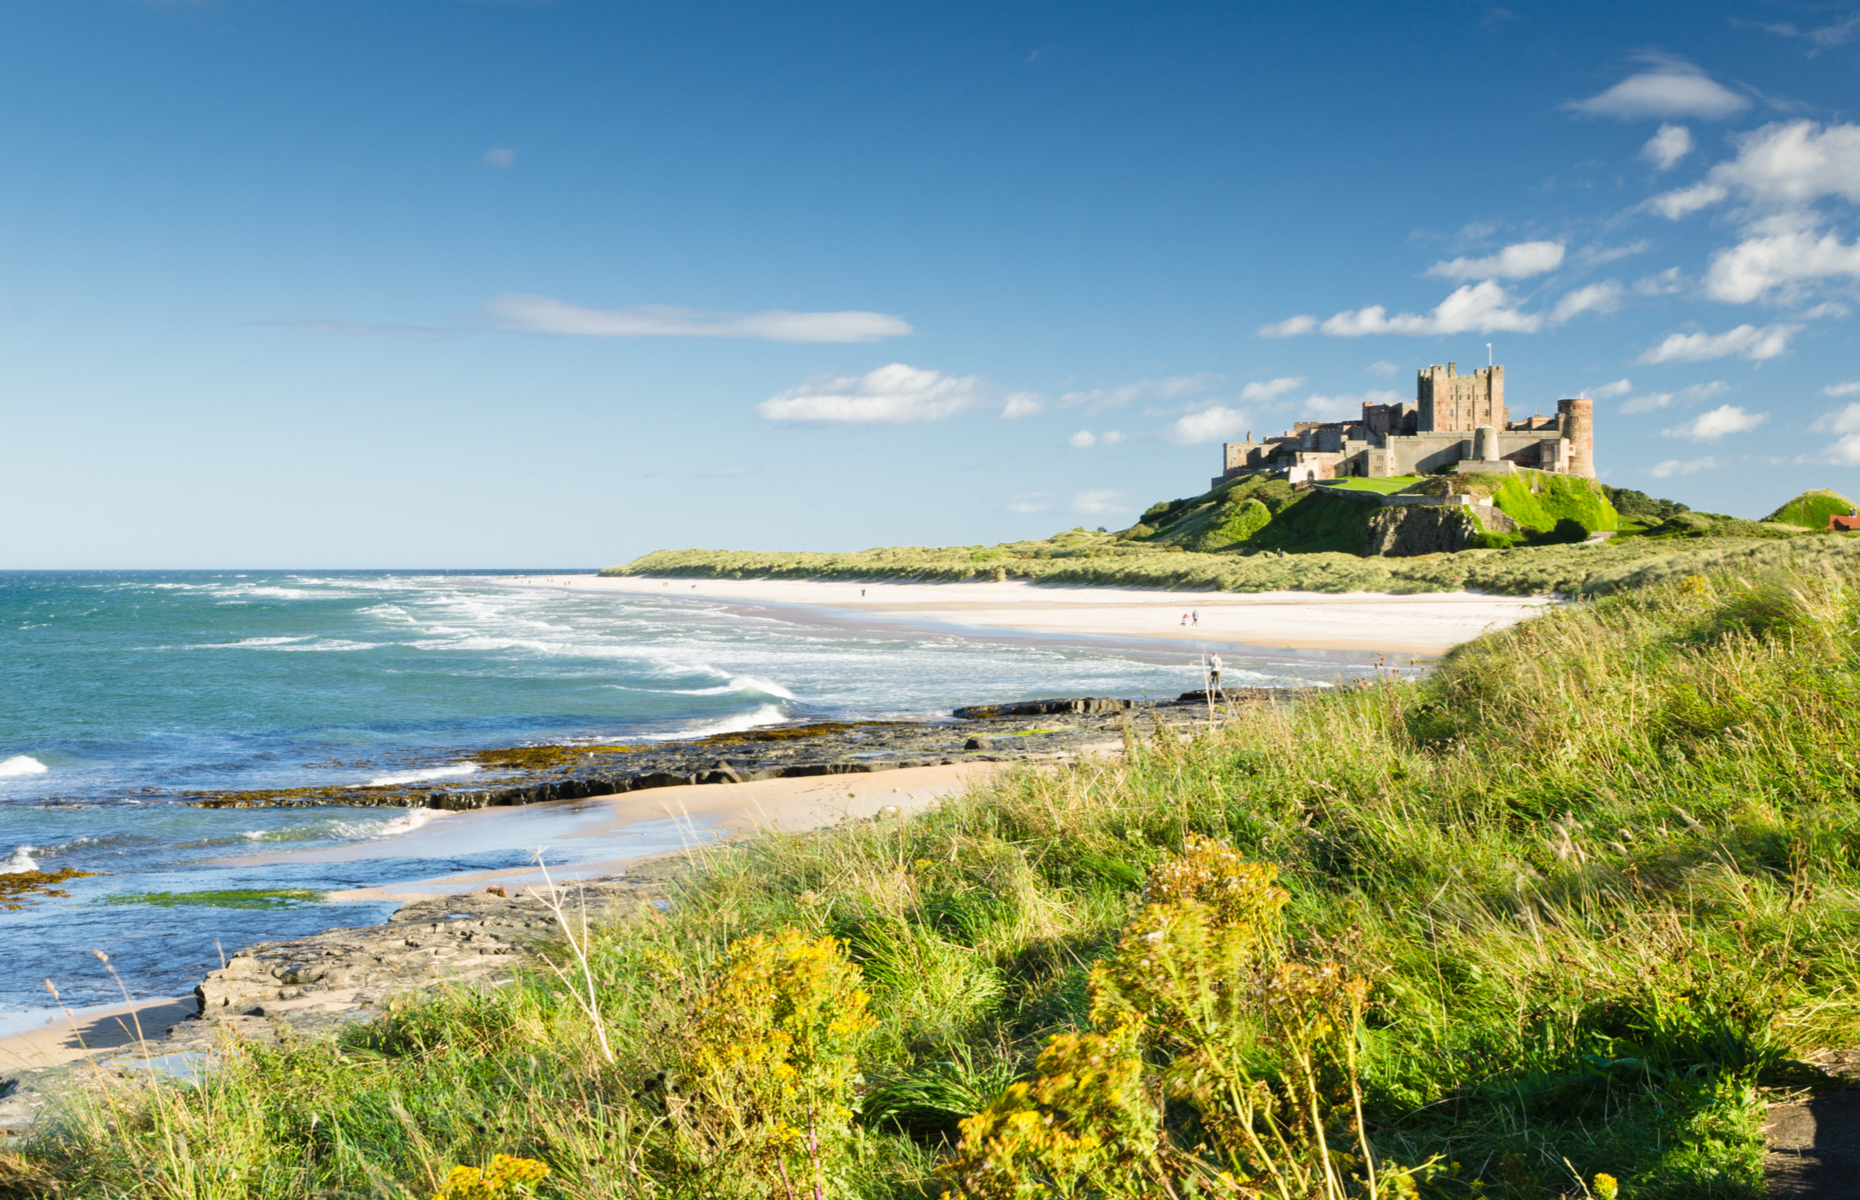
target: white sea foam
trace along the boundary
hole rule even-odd
[[[340,837],[351,838],[382,838],[400,836],[418,829],[432,821],[452,815],[441,810],[414,808],[406,811],[403,815],[384,821],[337,821],[331,827],[331,832]]]
[[[36,847],[23,845],[16,848],[11,856],[4,860],[0,860],[0,874],[31,872],[39,870],[39,865],[30,855],[36,851]]]
[[[718,723],[654,735],[645,735],[644,740],[675,740],[704,737],[719,734],[738,732],[761,726],[784,723],[790,719],[787,713],[774,704],[764,704],[751,712],[728,718]]]
[[[479,768],[476,763],[462,762],[440,767],[429,768],[382,776],[369,780],[365,786],[373,787],[399,785],[469,775],[477,772]]]
[[[0,778],[16,777],[46,773],[49,769],[45,764],[34,758],[26,755],[17,755],[0,761]]]
[[[653,688],[636,688],[623,685],[609,685],[618,690],[649,692],[659,694],[699,696],[731,695],[749,692],[791,700],[796,698],[793,692],[781,685],[757,676],[741,675],[729,677],[729,682],[715,687],[695,689]]]

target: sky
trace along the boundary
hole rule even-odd
[[[1502,362],[1514,420],[1578,393],[1594,398],[1601,479],[1710,510],[1757,517],[1809,486],[1860,496],[1859,6],[1775,2],[1334,4],[1003,3],[873,4],[438,0],[16,0],[0,19],[0,569],[598,567],[662,547],[823,550],[985,543],[1132,523],[1148,504],[1205,491],[1227,441],[1413,396],[1417,368]]]

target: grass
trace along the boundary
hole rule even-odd
[[[1362,1004],[1324,1010],[1350,1034],[1319,1055],[1271,1005],[1213,981],[1235,1070],[1258,1084],[1255,1133],[1299,1086],[1328,1098],[1300,1135],[1373,1146],[1387,1196],[1405,1194],[1389,1172],[1416,1166],[1418,1194],[1442,1200],[1586,1196],[1605,1173],[1631,1198],[1761,1196],[1761,1089],[1813,1080],[1805,1056],[1860,1039],[1860,574],[1843,540],[1790,564],[1801,538],[1566,607],[1461,647],[1427,680],[1340,691],[1287,707],[1239,706],[1193,736],[1132,728],[1124,757],[1057,769],[1018,767],[927,814],[757,840],[713,854],[670,907],[586,936],[565,920],[583,948],[509,986],[402,1004],[340,1039],[228,1045],[199,1084],[129,1083],[71,1105],[5,1169],[74,1197],[431,1196],[458,1165],[481,1167],[499,1153],[548,1165],[539,1197],[1101,1195],[1222,1190],[1198,1165],[1236,1124],[1187,1069],[1194,1039],[1132,1033],[1150,921],[1205,837],[1227,846],[1284,910],[1238,919],[1259,977],[1363,980]],[[1029,1184],[1013,1171],[1148,1146],[1075,1185]],[[1365,1155],[1335,1160],[1350,1196],[1368,1193]],[[1009,1166],[977,1155],[985,1145],[1020,1147]]]
[[[1830,517],[1834,515],[1846,516],[1860,510],[1853,502],[1839,493],[1825,488],[1805,492],[1785,504],[1765,518],[1766,522],[1786,524],[1819,531],[1828,528]]]
[[[122,894],[105,897],[103,902],[110,904],[138,904],[159,907],[198,906],[256,910],[290,908],[321,901],[323,893],[308,889],[220,889],[189,892],[159,892]]]
[[[1411,475],[1382,478],[1347,478],[1325,481],[1324,486],[1353,490],[1373,491],[1382,494],[1392,494],[1421,481],[1423,477]]]
[[[1741,522],[1757,531],[1753,536],[1718,536],[1711,529],[1619,538],[1602,546],[1543,545],[1404,558],[1366,558],[1339,552],[1284,555],[1209,553],[1131,543],[1113,535],[1071,531],[1047,540],[990,547],[899,547],[848,553],[675,550],[655,552],[601,574],[711,578],[859,579],[946,582],[1013,578],[1048,584],[1171,588],[1243,592],[1298,590],[1317,592],[1387,591],[1399,593],[1469,590],[1506,594],[1602,595],[1720,567],[1754,571],[1842,569],[1860,553],[1854,534],[1800,534],[1787,538],[1771,536],[1754,522]]]

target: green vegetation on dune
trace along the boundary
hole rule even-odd
[[[1619,1191],[1632,1199],[1762,1196],[1760,1087],[1813,1081],[1812,1052],[1860,1044],[1860,934],[1860,563],[1766,558],[1805,540],[1764,542],[1732,565],[1565,607],[1462,647],[1424,682],[1384,682],[1282,706],[1239,706],[1193,737],[1133,728],[1121,759],[1013,769],[928,813],[755,840],[712,856],[669,907],[597,932],[585,971],[571,952],[516,984],[403,1005],[334,1039],[226,1047],[198,1083],[124,1082],[105,1098],[79,1096],[6,1168],[64,1196],[432,1196],[454,1167],[517,1155],[541,1197],[961,1196],[975,1200],[1176,1195],[1368,1196],[1371,1160],[1380,1197],[1519,1200]]]
[[[1827,529],[1830,517],[1836,515],[1846,516],[1860,510],[1860,506],[1838,493],[1827,489],[1806,491],[1785,504],[1765,518],[1766,522],[1785,524],[1818,531]]]
[[[1524,595],[1557,592],[1574,595],[1600,595],[1722,566],[1754,571],[1777,569],[1842,569],[1860,556],[1860,534],[1803,534],[1790,538],[1768,536],[1766,528],[1747,521],[1759,536],[1729,537],[1707,533],[1625,537],[1600,545],[1542,545],[1403,558],[1368,558],[1342,553],[1270,555],[1193,552],[1126,542],[1110,535],[1072,531],[1044,541],[1011,543],[995,547],[899,548],[848,553],[772,553],[692,550],[658,551],[601,573],[612,576],[947,581],[1015,578],[1049,584],[1200,589],[1240,592],[1299,590],[1316,592],[1387,591],[1402,593],[1461,590]]]

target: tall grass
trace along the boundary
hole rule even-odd
[[[1311,1118],[1306,1134],[1355,1157],[1332,1172],[1317,1158],[1310,1195],[1362,1193],[1365,1162],[1431,1166],[1413,1180],[1426,1197],[1584,1196],[1607,1174],[1627,1197],[1758,1197],[1761,1089],[1815,1078],[1801,1062],[1819,1048],[1860,1045],[1860,580],[1843,572],[1700,573],[1556,610],[1463,647],[1424,683],[1387,682],[1285,707],[1237,707],[1197,736],[1133,727],[1124,757],[1064,769],[1018,768],[929,814],[756,840],[715,854],[670,909],[593,933],[585,976],[571,957],[510,987],[407,1004],[339,1040],[225,1046],[216,1069],[195,1085],[136,1083],[70,1106],[32,1140],[16,1177],[56,1178],[66,1195],[187,1197],[430,1196],[454,1168],[509,1154],[547,1163],[540,1196],[938,1195],[948,1187],[999,1195],[965,1149],[1014,1113],[1010,1083],[1036,1098],[1068,1092],[1051,1072],[1108,1032],[1093,971],[1142,934],[1142,898],[1199,837],[1274,871],[1285,896],[1275,962],[1329,964],[1367,988],[1342,1044],[1358,1094]],[[1157,1092],[1142,1077],[1172,1051],[1155,1041],[1103,1093],[1186,1155],[1216,1118],[1190,1088]],[[1229,1062],[1263,1087],[1325,1076],[1336,1056],[1301,1068],[1265,1013],[1237,1013]],[[1219,1175],[1146,1167],[1154,1194],[1225,1189]],[[1143,1190],[1114,1170],[1066,1185],[1075,1196]]]
[[[1463,589],[1508,594],[1602,595],[1724,567],[1748,571],[1845,569],[1860,558],[1860,534],[1806,534],[1786,539],[1747,537],[1628,537],[1598,546],[1552,545],[1398,558],[1363,557],[1341,552],[1273,554],[1204,553],[1118,540],[1111,535],[1072,531],[1047,540],[990,547],[894,547],[847,553],[662,550],[601,572],[605,575],[721,578],[852,579],[948,582],[1018,579],[1054,584],[1174,588],[1245,592],[1293,590],[1333,593],[1358,591],[1425,592]]]

